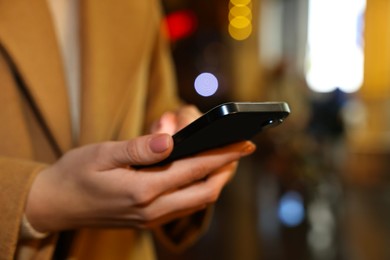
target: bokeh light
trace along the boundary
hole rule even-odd
[[[234,39],[239,41],[247,39],[251,35],[252,31],[252,19],[251,0],[231,0],[229,6],[229,14],[228,16],[229,20],[228,31],[230,36]]]
[[[234,5],[249,5],[251,2],[251,0],[231,0],[230,2]]]
[[[197,18],[193,11],[187,10],[180,10],[182,11],[177,11],[169,14],[165,17],[164,22],[167,29],[169,38],[172,42],[189,36],[197,29]]]
[[[230,8],[229,15],[229,21],[230,21],[237,17],[245,17],[250,20],[252,19],[252,12],[250,8],[248,6],[244,5],[241,5],[237,6],[233,6]]]
[[[308,234],[308,242],[311,247],[315,250],[320,252],[324,251],[328,251],[331,249],[333,236],[336,224],[336,222],[333,216],[330,204],[326,199],[316,199],[311,202],[308,206],[307,214],[308,218],[311,228]]]
[[[196,91],[199,95],[207,97],[210,96],[214,95],[218,89],[218,84],[219,86],[218,79],[211,73],[206,72],[198,75],[195,80],[194,85]]]
[[[280,221],[286,226],[290,227],[294,227],[297,226],[303,222],[305,215],[305,210],[304,208],[302,196],[297,192],[293,191],[289,191],[284,194],[280,200],[279,209],[278,213]]]
[[[233,39],[238,40],[243,40],[247,39],[250,35],[252,31],[252,26],[251,22],[247,19],[243,17],[235,17],[229,25],[228,29],[229,33]]]

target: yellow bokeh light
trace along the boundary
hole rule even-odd
[[[228,31],[231,37],[236,40],[245,40],[251,35],[252,31],[252,25],[251,21],[252,19],[251,0],[230,0],[229,5],[229,12],[228,16],[229,22]]]
[[[250,8],[252,11],[252,2],[250,2],[247,4],[234,4],[231,2],[230,1],[228,6],[229,10],[235,6],[239,6],[238,7],[242,6],[246,6]]]
[[[228,30],[231,37],[236,40],[244,40],[248,38],[251,35],[252,31],[252,25],[250,22],[245,24],[247,25],[245,26],[244,27],[245,23],[240,23],[235,25],[239,25],[240,27],[233,26],[233,25],[231,22],[229,25]]]
[[[230,2],[234,5],[247,5],[251,3],[251,0],[230,0]]]
[[[236,17],[240,17],[240,16],[248,18],[250,21],[252,18],[252,14],[251,10],[248,6],[242,5],[237,5],[239,6],[234,6],[230,9],[229,14],[229,21],[230,21]]]
[[[247,17],[241,16],[239,16],[234,18],[230,21],[230,25],[238,29],[242,29],[248,27],[250,24],[251,26],[251,22]]]

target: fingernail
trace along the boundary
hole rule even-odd
[[[154,153],[160,153],[164,152],[168,149],[170,145],[170,141],[171,137],[170,136],[165,134],[161,134],[156,136],[151,139],[149,145],[151,149]]]
[[[253,153],[255,151],[256,147],[253,143],[249,142],[248,142],[241,151],[241,154],[244,156],[249,155]]]

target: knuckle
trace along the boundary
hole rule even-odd
[[[135,205],[142,205],[146,203],[147,201],[147,196],[143,193],[137,193],[132,196],[132,199]]]
[[[144,205],[149,203],[154,197],[155,196],[153,191],[150,187],[143,185],[142,185],[138,187],[136,191],[133,195],[132,198],[133,202],[137,205]]]
[[[129,142],[125,147],[125,151],[124,152],[130,161],[134,162],[135,163],[141,163],[142,161],[142,156],[139,147],[133,143]]]
[[[150,224],[156,217],[154,213],[150,210],[143,210],[140,212],[140,216],[142,220],[141,219],[141,224],[145,227],[149,226],[149,222]]]

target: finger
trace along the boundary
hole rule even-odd
[[[180,130],[195,120],[200,117],[201,114],[197,107],[192,105],[186,105],[181,108],[176,112],[177,122],[176,131],[178,131]]]
[[[179,216],[183,216],[189,212],[193,212],[194,208],[198,210],[204,208],[208,205],[213,203],[218,199],[223,188],[229,181],[232,177],[234,173],[235,165],[229,164],[212,174],[204,181],[200,181],[181,189],[162,195],[154,200],[153,202],[144,207],[140,207],[137,214],[140,218],[141,222],[145,222],[146,226],[154,225],[154,223],[159,223],[173,219]]]
[[[154,134],[139,137],[128,141],[116,142],[110,142],[97,145],[96,150],[96,161],[99,161],[101,166],[106,169],[126,165],[146,165],[156,163],[164,159],[169,155],[173,148],[173,141],[171,136],[167,134]]]
[[[171,221],[172,220],[176,219],[190,215],[207,207],[207,205],[204,205],[184,210],[171,213],[154,219],[148,220],[144,219],[144,217],[139,215],[139,213],[134,212],[127,214],[118,215],[111,217],[102,217],[93,220],[89,220],[86,224],[82,223],[78,223],[78,227],[83,227],[87,226],[91,227],[108,228],[137,228],[150,229]]]
[[[222,167],[237,160],[243,156],[250,155],[255,149],[255,145],[251,142],[246,141],[234,144],[225,147],[202,153],[196,156],[176,161],[171,164],[171,165],[164,168],[141,169],[144,173],[143,178],[146,183],[148,183],[148,187],[155,196],[184,186],[205,178],[209,174]],[[161,171],[158,175],[155,171]]]
[[[171,112],[165,112],[161,117],[152,127],[151,132],[154,133],[167,133],[171,135],[172,135],[175,133],[177,121],[176,123],[176,117],[175,113]]]
[[[231,181],[234,177],[235,174],[238,167],[238,161],[235,161],[221,168],[214,174],[209,175],[208,178],[209,179],[215,176],[220,172],[225,172],[229,173],[228,178],[226,182],[227,183]]]
[[[131,207],[127,213],[123,212],[123,213],[114,217],[107,217],[99,218],[95,225],[99,226],[122,227],[151,228],[181,217],[189,215],[200,210],[204,209],[210,204],[215,202],[219,195],[222,189],[232,177],[236,163],[233,163],[225,166],[213,173],[207,180],[198,182],[188,187],[164,194],[147,204],[139,205],[138,208]]]

